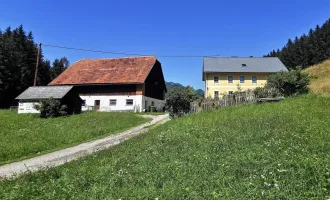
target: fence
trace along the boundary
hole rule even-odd
[[[244,104],[253,102],[257,102],[259,100],[258,96],[251,92],[240,92],[242,93],[237,93],[229,95],[226,95],[221,98],[217,99],[205,99],[201,102],[192,102],[191,105],[190,109],[191,108],[190,112],[194,113],[195,112],[201,112],[199,111],[218,109],[218,108]]]

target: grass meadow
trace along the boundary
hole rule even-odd
[[[321,94],[326,96],[330,96],[330,60],[327,60],[321,63],[310,67],[304,70],[312,77],[311,83],[309,87],[312,92],[317,94]]]
[[[172,120],[165,124],[155,127],[148,132],[141,135],[112,148],[58,167],[22,176],[14,180],[4,180],[0,182],[0,199],[14,199],[18,198],[33,199],[326,199],[330,198],[330,98],[313,95],[304,95],[294,98],[290,98],[278,103],[254,104],[223,108],[219,110],[199,113]]]
[[[8,163],[13,161],[35,156],[60,149],[95,139],[96,139],[117,133],[151,120],[145,119],[133,113],[113,113],[87,112],[82,114],[65,117],[42,119],[38,115],[28,114],[17,114],[16,112],[7,110],[0,110],[0,165]]]

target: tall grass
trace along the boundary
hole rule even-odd
[[[37,115],[27,114],[17,114],[16,112],[7,110],[0,110],[0,164],[4,164],[12,161],[35,156],[48,152],[74,145],[86,141],[117,133],[148,121],[148,119],[144,119],[132,113],[109,113],[91,112],[65,117],[42,119]]]
[[[149,132],[125,142],[111,149],[99,152],[95,154],[59,167],[23,176],[15,180],[7,180],[0,182],[0,198],[7,199],[21,198],[32,199],[165,199],[327,199],[330,195],[330,135],[329,131],[330,119],[330,98],[307,95],[285,100],[279,103],[271,103],[259,105],[248,105],[224,108],[219,110],[199,113],[173,120],[163,125],[154,128]]]
[[[311,90],[313,92],[317,94],[322,94],[328,96],[330,96],[330,60],[328,60],[316,65],[310,67],[305,70],[308,74],[312,76],[312,78],[311,83],[309,87]]]

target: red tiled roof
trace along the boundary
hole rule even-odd
[[[76,62],[51,82],[49,85],[59,85],[92,84],[118,84],[139,83],[143,83],[154,65],[157,59],[153,56],[146,56],[142,57],[130,57],[124,58],[102,59],[84,59]]]

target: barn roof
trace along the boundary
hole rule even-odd
[[[278,72],[282,70],[287,71],[287,69],[281,61],[276,57],[204,57],[203,64],[203,72],[262,72],[260,73],[267,72]]]
[[[37,87],[30,87],[27,89],[17,97],[16,98],[16,99],[23,100],[42,99],[54,98],[55,99],[61,99],[74,87],[72,86],[39,86]]]
[[[84,59],[76,62],[51,82],[49,85],[68,85],[91,84],[129,84],[144,83],[144,82],[157,60],[155,56],[142,56],[138,57],[115,58],[109,59]]]

